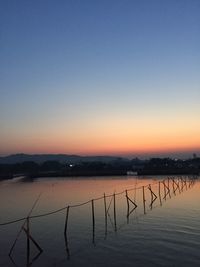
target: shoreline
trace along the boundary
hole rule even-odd
[[[48,172],[30,173],[22,174],[16,175],[18,174],[5,176],[0,176],[0,181],[9,180],[16,179],[14,178],[21,177],[33,179],[36,178],[42,178],[71,177],[88,177],[97,176],[101,177],[118,176],[139,176],[137,177],[144,176],[152,176],[152,175],[156,176],[177,175],[199,175],[199,171],[195,170],[168,170],[170,171],[162,170],[142,170],[135,172],[134,171],[131,175],[131,171],[121,170],[111,171],[105,170],[107,171],[86,171],[56,172]]]

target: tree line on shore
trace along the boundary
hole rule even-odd
[[[0,164],[0,179],[5,179],[12,178],[16,176],[42,177],[59,176],[81,176],[104,175],[125,175],[129,171],[136,172],[141,175],[156,174],[200,174],[200,160],[199,156],[194,158],[185,160],[178,159],[164,158],[153,158],[146,160],[142,160],[137,158],[130,160],[125,160],[120,158],[109,162],[96,161],[86,162],[79,162],[75,164],[70,162],[65,163],[57,161],[46,161],[42,163],[37,163],[33,161],[27,161],[19,163],[9,164]]]

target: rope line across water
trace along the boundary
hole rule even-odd
[[[148,188],[149,186],[149,184],[146,185],[138,187],[130,188],[117,193],[118,192],[109,195],[107,195],[89,200],[85,202],[78,204],[72,205],[68,205],[56,210],[41,214],[28,216],[30,218],[30,219],[43,217],[58,213],[62,211],[67,209],[68,207],[73,208],[80,207],[85,205],[89,203],[93,200],[94,201],[96,201],[104,199],[104,197],[107,198],[113,197],[114,194],[116,195],[120,195],[125,193],[127,191],[131,191],[138,190],[144,188]],[[12,220],[6,222],[0,223],[0,226],[3,226],[15,223],[26,220],[27,218],[27,216],[18,219]],[[159,184],[157,183],[162,182],[166,180],[165,178],[164,180],[160,181],[155,181],[155,182],[150,185],[152,185]],[[169,179],[173,181],[173,178],[167,178]],[[111,201],[112,203],[112,198]],[[178,179],[179,181],[179,178]]]

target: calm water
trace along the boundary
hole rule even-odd
[[[38,179],[31,182],[22,179],[0,182],[0,223],[27,216],[39,194],[42,193],[31,215],[43,214],[70,205],[75,205],[91,199],[103,196],[104,192],[109,196],[116,192],[115,205],[116,218],[114,214],[114,200],[112,196],[106,198],[107,212],[107,225],[105,219],[104,198],[94,202],[94,219],[95,223],[93,228],[92,206],[91,202],[77,208],[70,208],[68,220],[67,239],[63,237],[66,214],[66,209],[52,215],[30,219],[30,234],[44,251],[34,260],[39,252],[32,242],[27,264],[27,241],[25,231],[21,232],[12,253],[13,263],[8,256],[9,251],[24,221],[0,227],[0,266],[6,267],[15,266],[40,266],[115,266],[200,266],[200,255],[199,251],[200,245],[200,184],[198,180],[189,188],[189,184],[179,183],[179,188],[171,182],[165,182],[170,189],[170,194],[165,195],[168,191],[161,182],[159,195],[159,181],[167,177],[148,178],[125,177],[95,178],[51,179]],[[142,186],[151,184],[151,189],[157,197],[153,196],[146,186],[144,190],[146,202],[144,207]],[[128,193],[129,201],[129,210],[127,210],[127,201],[124,189],[129,189]],[[133,210],[135,206],[132,201],[138,206]],[[117,195],[118,192],[124,193]]]

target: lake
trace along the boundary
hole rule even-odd
[[[0,267],[21,266],[45,266],[50,267],[59,266],[110,266],[200,266],[200,260],[200,184],[198,179],[190,179],[186,177],[168,176],[156,177],[118,176],[120,177],[62,178],[40,178],[32,181],[20,178],[0,182],[0,224],[26,217],[30,215],[28,222],[24,220],[0,226]],[[8,255],[14,242],[10,258]]]

